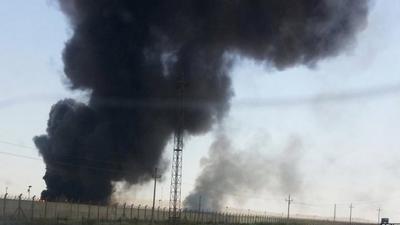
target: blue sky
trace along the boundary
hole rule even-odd
[[[279,153],[292,135],[302,140],[302,156],[298,163],[303,187],[298,193],[292,193],[294,198],[293,213],[298,213],[331,216],[334,202],[338,204],[338,216],[347,218],[350,201],[354,203],[354,216],[375,219],[377,207],[383,208],[382,215],[394,218],[400,213],[395,206],[400,199],[400,191],[395,189],[399,185],[400,169],[397,164],[400,158],[400,145],[398,135],[400,131],[400,95],[396,92],[380,96],[332,102],[312,102],[296,105],[270,105],[254,104],[254,101],[269,102],[274,99],[321,98],[332,93],[344,93],[371,88],[400,84],[400,44],[400,28],[396,23],[400,18],[400,0],[381,0],[373,3],[367,28],[358,35],[357,43],[339,56],[322,61],[314,69],[300,66],[280,72],[249,60],[238,60],[232,72],[235,95],[229,115],[224,122],[234,143],[241,150],[255,145],[256,150],[268,156]],[[45,132],[49,109],[57,100],[67,97],[85,99],[84,94],[68,91],[63,77],[61,55],[64,44],[71,32],[64,17],[58,10],[53,1],[2,0],[0,5],[0,151],[39,158],[37,151],[33,148],[32,137]],[[0,194],[8,187],[11,194],[25,193],[28,185],[33,185],[32,192],[38,196],[45,187],[43,180],[44,165],[41,161],[0,154]],[[193,187],[194,179],[200,171],[199,159],[206,155],[215,133],[211,132],[205,136],[188,138],[184,154],[184,177],[183,196]],[[231,207],[257,209],[280,213],[286,208],[284,199],[288,193],[273,191],[266,189],[257,194],[262,197],[237,204],[243,199],[233,196],[226,203]],[[149,186],[145,184],[122,195],[130,200],[137,198],[147,199],[150,195]],[[159,188],[165,202],[168,198],[168,172]],[[164,157],[169,158],[171,150],[169,145]],[[9,145],[7,141],[21,146]]]

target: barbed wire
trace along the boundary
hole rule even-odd
[[[400,199],[400,198],[390,198],[383,200],[366,200],[352,201],[342,202],[318,203],[303,201],[294,201],[293,203],[294,205],[310,207],[329,207],[335,204],[338,206],[343,206],[347,207],[351,203],[359,205],[364,205],[369,206],[373,205],[382,204],[390,200],[392,201],[396,199]],[[253,195],[238,193],[225,193],[225,195],[233,197],[238,197],[250,199],[266,200],[271,201],[284,201],[284,197],[272,197],[260,195]],[[66,166],[78,167],[83,168],[102,171],[103,172],[119,173],[125,174],[122,171],[109,169],[83,165],[78,165],[66,163],[55,161],[52,162],[54,163]],[[15,157],[28,159],[42,162],[42,158],[33,157],[25,155],[17,154],[8,152],[0,151],[0,154],[7,155]],[[186,182],[184,185],[196,186],[195,184]]]

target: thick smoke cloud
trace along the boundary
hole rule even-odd
[[[274,192],[286,193],[295,193],[301,190],[302,182],[299,167],[301,156],[302,144],[299,138],[293,136],[283,150],[276,156],[267,156],[261,152],[269,149],[250,149],[238,150],[224,133],[220,133],[212,144],[209,150],[208,157],[201,159],[201,165],[202,169],[201,174],[197,177],[194,189],[186,198],[184,202],[184,207],[189,209],[198,210],[200,199],[202,209],[213,210],[213,211],[222,210],[227,199],[231,198],[236,199],[245,193],[259,193],[266,190]]]
[[[46,199],[65,198],[71,200],[108,202],[112,191],[111,181],[124,181],[131,183],[146,181],[150,176],[154,167],[163,164],[161,157],[163,149],[177,127],[178,85],[184,80],[184,130],[187,135],[201,134],[207,131],[227,113],[233,92],[228,74],[232,63],[232,55],[238,55],[267,63],[279,69],[300,64],[313,65],[319,60],[329,56],[334,56],[354,41],[356,32],[360,31],[366,22],[368,8],[365,0],[299,0],[293,1],[271,0],[198,0],[149,0],[143,1],[121,0],[59,0],[61,9],[69,19],[73,34],[66,44],[63,55],[65,73],[72,90],[87,90],[90,94],[89,104],[82,104],[70,99],[63,100],[54,105],[51,111],[46,135],[35,137],[34,141],[46,163],[46,173],[44,177],[47,187],[41,196]]]

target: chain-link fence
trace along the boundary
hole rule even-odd
[[[72,224],[136,224],[165,223],[169,221],[170,215],[167,207],[157,207],[153,210],[147,205],[123,204],[103,205],[72,203],[74,202],[52,202],[36,200],[35,197],[31,199],[23,199],[21,195],[11,198],[6,194],[0,199],[1,217],[1,224]],[[222,212],[201,211],[181,210],[181,223],[210,224],[253,224],[257,223],[276,224],[284,224],[288,222],[286,218],[272,216],[253,214],[246,214]],[[349,224],[345,222],[336,222],[324,220],[311,220],[294,218],[289,221],[296,224],[318,225],[329,224]],[[363,224],[361,223],[352,223],[355,224]]]

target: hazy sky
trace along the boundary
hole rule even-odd
[[[400,222],[400,210],[396,206],[400,199],[400,168],[398,164],[400,157],[400,144],[398,135],[400,131],[400,49],[400,27],[396,24],[400,19],[400,0],[380,0],[373,3],[367,28],[360,34],[353,48],[344,51],[342,55],[320,62],[316,68],[298,67],[282,71],[276,71],[264,65],[243,59],[237,61],[232,72],[235,95],[229,116],[224,120],[224,124],[237,149],[262,152],[268,157],[283,151],[290,138],[294,136],[301,140],[301,156],[297,163],[300,184],[298,193],[291,193],[294,199],[292,213],[328,216],[333,215],[333,204],[337,203],[337,217],[348,217],[350,202],[354,204],[353,215],[374,220],[377,216],[377,208],[383,208],[382,214]],[[2,0],[0,4],[0,193],[4,193],[6,186],[12,194],[25,193],[28,185],[33,185],[32,193],[38,195],[46,187],[43,180],[44,166],[32,142],[32,136],[45,133],[49,109],[58,100],[69,96],[84,100],[84,94],[68,91],[63,77],[61,55],[64,44],[71,32],[64,18],[53,1]],[[227,206],[235,208],[252,209],[280,213],[285,211],[286,205],[284,200],[289,193],[266,189],[256,193],[232,193]],[[204,136],[192,137],[186,140],[183,169],[183,198],[193,187],[194,181],[200,170],[200,158],[207,155],[208,149],[213,140],[214,131]],[[387,87],[388,93],[358,98],[341,98],[335,101],[324,101],[334,94],[353,93],[362,90]],[[151,190],[145,185],[122,195],[130,200],[151,198]],[[159,197],[166,203],[169,197],[169,173],[166,173],[159,189]],[[172,150],[169,144],[165,157],[169,160]],[[7,153],[32,157],[26,158],[14,156]],[[289,164],[292,157],[288,156]]]

